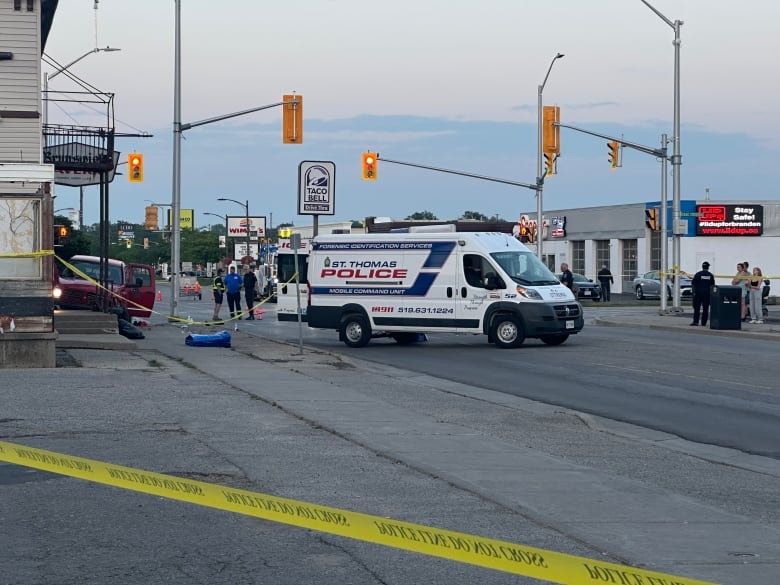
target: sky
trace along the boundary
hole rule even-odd
[[[249,201],[251,216],[265,215],[269,224],[311,225],[312,217],[298,215],[298,167],[301,161],[332,161],[336,164],[335,216],[320,216],[320,222],[361,220],[367,216],[403,218],[417,211],[430,211],[440,219],[456,219],[468,210],[512,220],[537,210],[533,189],[389,163],[382,158],[531,184],[537,180],[537,93],[557,52],[566,55],[555,61],[543,90],[543,104],[560,106],[561,124],[657,149],[664,133],[673,140],[674,88],[674,29],[641,0],[467,0],[399,0],[367,3],[354,0],[293,0],[284,2],[181,0],[181,121],[187,124],[281,101],[283,94],[303,95],[303,145],[281,144],[281,109],[277,107],[184,131],[181,155],[181,208],[194,208],[197,227],[220,221],[203,213],[243,215],[243,206],[216,200],[220,197]],[[680,21],[681,199],[780,200],[780,80],[774,60],[780,49],[776,26],[780,18],[780,3],[763,0],[739,4],[729,0],[648,0],[669,22]],[[174,0],[61,0],[44,53],[62,66],[80,59],[66,70],[113,97],[116,133],[152,135],[116,139],[121,163],[133,151],[145,154],[144,183],[128,183],[125,172],[110,184],[110,219],[142,223],[148,202],[172,202],[175,33]],[[557,174],[544,182],[543,209],[554,210],[659,200],[662,166],[656,157],[624,147],[621,168],[610,170],[605,139],[563,127]],[[51,123],[105,126],[107,108],[61,102],[48,106]],[[99,221],[98,187],[84,189],[85,224]],[[361,180],[361,152],[379,152],[376,182]],[[79,207],[79,188],[56,186],[56,208]],[[50,92],[79,90],[65,73],[49,81]],[[95,46],[122,50],[88,54]],[[670,173],[667,191],[671,202],[673,186]]]

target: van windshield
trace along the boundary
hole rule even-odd
[[[561,283],[555,276],[535,255],[530,252],[510,251],[493,252],[490,255],[512,280],[518,284],[530,286],[556,285]]]

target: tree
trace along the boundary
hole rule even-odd
[[[472,211],[465,211],[463,215],[459,219],[466,220],[488,221],[488,217],[480,212]]]
[[[421,212],[416,212],[410,215],[405,218],[407,220],[424,220],[435,221],[439,219],[431,212],[426,210]]]

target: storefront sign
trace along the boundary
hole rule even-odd
[[[696,229],[696,236],[760,236],[763,232],[763,206],[751,204],[747,205],[729,205],[705,204],[697,206]]]

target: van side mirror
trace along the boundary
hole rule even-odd
[[[501,282],[498,276],[494,274],[489,274],[484,278],[485,286],[486,290],[493,290],[501,288]]]

